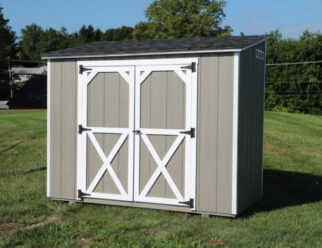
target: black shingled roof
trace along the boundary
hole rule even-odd
[[[143,55],[163,54],[189,52],[207,52],[212,51],[212,52],[228,50],[239,51],[269,38],[269,36],[262,35],[258,36],[242,36],[220,37],[185,38],[161,40],[151,40],[129,41],[103,41],[91,43],[71,48],[49,52],[42,55],[42,59],[51,58],[66,58],[89,57],[127,56]]]

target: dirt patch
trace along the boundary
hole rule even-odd
[[[78,247],[84,247],[88,246],[89,242],[90,244],[90,240],[89,238],[79,237],[76,239],[76,243]]]
[[[0,228],[0,232],[1,236],[5,237],[16,231],[20,229],[20,225],[16,223],[3,223],[5,224],[1,224]]]
[[[58,216],[56,215],[51,215],[43,221],[33,224],[26,226],[21,226],[20,224],[12,222],[10,223],[5,223],[0,225],[0,232],[1,236],[7,236],[19,230],[29,230],[37,227],[42,226],[48,223],[58,221],[60,220]]]
[[[58,221],[60,220],[58,216],[56,215],[52,215],[50,216],[43,221],[27,226],[22,228],[22,229],[26,229],[27,230],[32,229],[37,227],[42,226],[48,223]]]
[[[265,143],[264,146],[264,154],[267,155],[274,155],[272,156],[284,155],[288,154],[288,151],[287,150],[282,148],[279,146],[275,145],[271,143]]]
[[[221,246],[225,245],[225,242],[223,240],[219,239],[217,239],[213,240],[204,242],[205,245],[213,247]]]

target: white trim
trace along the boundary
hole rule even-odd
[[[237,182],[238,178],[238,160],[237,162],[238,156],[238,114],[239,106],[238,108],[239,94],[239,69],[240,53],[235,53],[234,56],[234,70],[233,91],[233,121],[232,150],[232,214],[237,215],[238,207]]]
[[[140,129],[140,130],[142,134],[155,135],[169,135],[169,136],[173,135],[177,135],[182,131],[186,131],[186,129],[162,129],[146,128],[145,128]]]
[[[189,65],[193,62],[198,63],[198,58],[181,58],[179,59],[150,59],[128,60],[113,60],[111,61],[107,60],[85,61],[80,61],[79,60],[78,65],[83,65],[84,67],[88,67],[92,68],[93,67],[98,70],[102,70],[102,68],[96,68],[94,67],[123,66],[146,66],[143,68],[136,68],[137,72],[138,70],[145,71],[150,70],[154,70],[158,69],[155,67],[148,68],[151,66],[158,66],[158,68],[166,65]],[[109,67],[111,68],[104,68],[105,71],[105,69],[111,71],[116,70],[116,68]],[[136,75],[137,77],[137,81],[141,81],[145,80],[140,78],[140,75]],[[117,68],[120,69],[122,68]]]
[[[135,93],[134,116],[135,123],[134,125],[134,129],[136,130],[141,127],[140,126],[140,112],[141,108],[140,107],[141,92],[140,90],[141,84],[144,80],[146,78],[142,76],[147,73],[143,73],[141,77],[141,72],[136,66],[135,75]],[[137,155],[140,154],[140,138],[135,135],[134,140],[134,154],[135,152],[134,159],[134,201],[135,201],[139,198],[140,188],[139,189],[140,183],[140,170],[139,166],[140,162],[140,157]]]
[[[47,193],[46,191],[47,197],[50,197],[50,97],[51,79],[50,81],[51,73],[51,62],[49,59],[47,62]]]
[[[86,191],[92,193],[95,188],[104,174],[106,170],[108,171],[117,188],[122,196],[126,199],[127,195],[127,194],[121,183],[118,178],[114,170],[111,165],[112,160],[113,160],[117,153],[120,149],[128,135],[126,134],[122,134],[107,157],[105,156],[104,152],[99,144],[96,139],[92,132],[87,132],[88,136],[90,139],[96,150],[103,163],[99,171],[94,178],[90,185]]]
[[[196,106],[191,106],[197,104],[197,72],[181,68],[194,62],[198,65],[198,58],[185,58],[181,59],[153,59],[137,60],[103,61],[78,61],[77,66],[81,65],[92,70],[78,75],[79,81],[78,123],[92,130],[78,136],[78,174],[78,189],[91,194],[88,198],[95,198],[146,202],[149,203],[168,204],[187,207],[186,205],[178,202],[189,200],[190,198],[195,199],[196,175],[196,164],[191,164],[196,162],[196,154],[191,154],[191,151],[196,152],[196,144],[196,138],[192,138],[188,135],[179,134],[181,131],[185,131],[191,128],[196,128],[197,110]],[[186,124],[185,129],[166,129],[140,128],[140,85],[152,71],[173,71],[186,83]],[[118,128],[88,127],[87,122],[87,85],[99,72],[111,72],[113,71],[121,72],[121,76],[128,82],[130,89],[130,109],[129,128]],[[129,164],[128,185],[127,194],[119,187],[121,194],[109,194],[92,192],[103,171],[109,168],[107,159],[102,153],[97,143],[93,137],[93,133],[118,133],[129,138],[129,146],[134,144],[134,149],[129,147]],[[140,143],[141,137],[159,166],[156,170],[163,174],[174,194],[176,198],[172,199],[168,198],[148,197],[149,187],[140,194],[139,189],[139,183]],[[166,169],[166,165],[184,139],[186,145],[185,160],[185,192],[180,192]],[[84,146],[86,149],[87,136],[89,136],[104,162],[100,172],[87,190],[86,188],[86,152],[84,152]],[[167,135],[178,136],[162,160],[159,158],[147,136],[145,136],[150,134],[157,135]],[[133,130],[140,130],[142,135],[134,135]],[[133,157],[135,161],[133,169]]]
[[[197,117],[198,95],[198,64],[196,64],[196,71],[192,72],[192,76],[191,93],[192,93],[191,100],[191,127],[195,127],[195,138],[191,139],[190,136],[190,155],[191,153],[190,160],[191,169],[190,172],[190,198],[195,199],[194,206],[195,207],[191,210],[195,210],[197,205],[196,198],[197,200],[196,194],[197,162],[197,142],[198,134],[197,129],[198,131],[197,122]]]
[[[50,57],[52,56],[46,56],[42,57],[43,60],[48,59],[64,59],[73,58],[77,59],[86,58],[99,58],[118,57],[122,57],[141,56],[162,55],[172,55],[189,54],[193,54],[212,53],[216,53],[235,52],[239,52],[248,48],[250,47],[245,47],[247,48],[239,49],[226,49],[210,50],[206,50],[186,51],[161,52],[141,53],[137,53],[117,54],[111,54],[91,55],[86,55],[66,56],[56,56]],[[262,43],[265,40],[261,40]]]
[[[76,130],[77,142],[77,174],[76,184],[77,186],[75,190],[76,190],[76,195],[77,197],[77,192],[80,188],[83,191],[85,191],[85,187],[86,183],[85,179],[83,175],[83,170],[85,170],[84,165],[86,160],[84,162],[84,152],[82,151],[83,147],[83,143],[86,142],[86,136],[84,135],[80,135],[78,134],[78,130]],[[77,95],[77,129],[80,124],[84,125],[83,114],[83,101],[84,103],[83,96],[83,75],[78,74],[78,64],[77,66],[77,86],[78,90]]]
[[[269,36],[263,39],[248,46],[241,49],[240,48],[240,52],[244,51],[257,45],[263,42],[266,42],[269,38],[270,40],[271,36]],[[234,51],[237,52],[239,51]]]
[[[91,130],[82,134],[77,134],[77,189],[75,190],[81,189],[83,192],[92,194],[84,197],[95,198],[95,197],[104,199],[129,201],[133,200],[133,144],[134,114],[134,66],[109,66],[95,67],[91,65],[92,61],[88,61],[88,65],[85,67],[90,67],[92,71],[83,73],[78,75],[78,125],[82,124],[84,128],[88,128]],[[118,72],[128,84],[129,88],[129,128],[97,127],[88,127],[87,118],[87,87],[91,80],[99,73],[103,73],[106,72]],[[128,137],[128,185],[126,191],[114,171],[110,163],[125,141]],[[89,137],[91,141],[103,162],[103,165],[91,183],[88,189],[86,189],[87,182],[86,181],[86,159],[87,137]],[[106,157],[93,134],[94,133],[105,133],[122,134],[115,145],[110,154]],[[120,193],[121,194],[98,193],[92,192],[95,188],[101,177],[106,170],[108,171]],[[77,68],[85,63],[79,61],[77,64]]]
[[[108,127],[110,128],[94,127],[90,127],[91,131],[94,133],[102,133],[119,134],[125,133],[130,134],[128,133],[132,132],[131,128],[112,128]]]
[[[87,193],[91,195],[85,197],[88,198],[97,199],[112,200],[127,201],[131,201],[131,199],[127,198],[126,200],[125,197],[123,195],[119,194],[103,193],[94,192],[90,192],[84,191],[84,193]]]
[[[140,196],[136,198],[137,203],[138,202],[151,203],[158,204],[173,205],[187,207],[187,205],[179,203],[178,200],[178,199],[167,198],[157,197],[144,197]]]
[[[174,205],[187,207],[186,205],[178,202],[189,200],[191,198],[195,200],[196,171],[196,164],[191,164],[196,162],[196,154],[191,154],[191,151],[196,152],[196,147],[191,147],[196,145],[196,138],[192,138],[188,135],[179,134],[182,131],[190,130],[191,127],[196,129],[197,107],[192,105],[197,104],[197,72],[192,73],[191,71],[180,67],[189,65],[194,61],[198,66],[198,58],[185,58],[183,59],[157,59],[126,61],[119,61],[122,63],[134,63],[136,66],[136,80],[135,103],[135,130],[140,130],[141,134],[135,136],[135,171],[134,200],[138,202],[152,203]],[[174,71],[183,81],[186,85],[186,120],[185,129],[167,129],[145,128],[140,128],[140,86],[142,83],[152,71]],[[173,155],[184,139],[185,145],[185,172],[184,176],[185,184],[185,189],[182,195],[167,171],[166,166],[169,160]],[[139,188],[140,182],[139,174],[140,168],[140,139],[146,146],[158,166],[151,176],[141,192]],[[168,135],[177,136],[176,139],[162,160],[161,160],[147,136],[148,134],[157,135]],[[169,198],[146,196],[158,177],[162,172],[167,182],[175,195],[175,199]],[[111,62],[112,64],[119,63],[118,61],[108,61],[107,63]],[[98,67],[102,62],[106,64],[106,61],[97,62]],[[195,204],[191,210],[195,210]]]
[[[150,141],[146,135],[142,133],[142,139],[150,152],[156,163],[158,167],[150,178],[148,182],[145,186],[140,195],[140,196],[145,197],[152,187],[161,173],[163,174],[171,189],[178,200],[182,201],[183,197],[177,187],[173,180],[169,174],[166,168],[166,166],[171,158],[178,148],[182,142],[185,137],[184,135],[178,135],[178,136],[162,160],[161,160]]]

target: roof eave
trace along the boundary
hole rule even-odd
[[[41,57],[42,60],[55,59],[67,59],[88,58],[96,58],[117,57],[121,57],[142,56],[161,55],[165,55],[186,54],[191,54],[210,53],[214,53],[235,52],[240,52],[243,50],[241,49],[222,49],[218,50],[206,50],[186,51],[181,51],[161,52],[142,53],[138,53],[118,54],[104,54],[98,55],[100,54],[92,55],[80,55],[60,56],[45,56]]]

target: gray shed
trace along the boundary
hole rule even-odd
[[[48,61],[48,123],[47,196],[54,200],[73,201],[135,207],[170,210],[211,215],[236,216],[260,199],[263,193],[263,130],[265,57],[265,42],[268,36],[246,36],[242,37],[202,38],[116,42],[97,42],[77,47],[46,53],[42,58]]]

